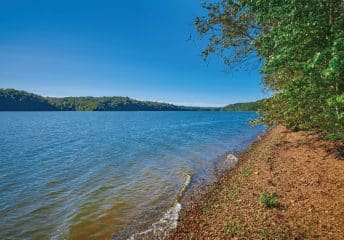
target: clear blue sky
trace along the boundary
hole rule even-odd
[[[204,45],[197,38],[193,23],[195,17],[204,13],[200,6],[200,0],[156,0],[106,1],[100,0],[86,1],[61,0],[57,1],[38,0],[34,1],[16,0],[0,0],[0,88],[15,88],[50,96],[128,96],[137,99],[159,101],[187,105],[214,106],[225,105],[229,103],[249,101],[264,97],[260,84],[260,76],[257,69],[226,72],[226,68],[221,61],[214,58],[205,63],[200,54]],[[190,34],[194,36],[194,41],[188,41]]]

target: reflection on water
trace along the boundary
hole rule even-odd
[[[188,174],[207,175],[214,169],[217,157],[230,150],[241,150],[262,131],[262,127],[250,128],[246,122],[251,118],[257,117],[255,113],[203,112],[1,112],[0,117],[0,210],[0,238],[60,239],[64,238],[75,239],[110,239],[115,233],[129,228],[131,233],[144,229],[160,219],[172,205]]]

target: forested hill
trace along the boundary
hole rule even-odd
[[[44,97],[24,91],[21,91],[13,89],[0,89],[0,111],[139,111],[185,111],[208,110],[212,108],[189,107],[172,105],[172,104],[161,103],[149,101],[141,101],[125,97],[64,97],[60,98],[50,97]]]
[[[41,96],[30,93],[24,91],[20,91],[12,89],[0,89],[0,111],[49,111],[56,110],[56,107],[51,104],[47,99]]]
[[[225,107],[212,108],[210,107],[195,107],[179,106],[171,104],[148,101],[142,101],[133,99],[126,97],[64,97],[60,98],[52,97],[45,97],[23,91],[12,89],[0,89],[0,111],[256,111],[256,105],[254,102],[250,103],[241,103],[229,105]]]
[[[260,100],[253,102],[240,103],[230,104],[222,108],[223,111],[257,111],[258,109],[259,103],[262,101]]]

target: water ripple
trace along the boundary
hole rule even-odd
[[[255,117],[256,113],[200,112],[0,112],[0,123],[0,216],[0,239],[77,239],[110,238],[115,234],[121,232],[128,236],[157,225],[165,213],[174,221],[175,213],[180,208],[171,208],[176,197],[185,180],[186,174],[195,173],[194,179],[211,173],[216,166],[217,159],[228,151],[241,150],[263,130],[262,125],[252,129],[246,122]]]

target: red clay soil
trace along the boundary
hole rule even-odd
[[[320,239],[344,239],[344,161],[339,159],[335,154],[334,144],[321,140],[316,136],[306,132],[292,132],[281,126],[277,126],[267,133],[261,140],[256,143],[245,153],[241,154],[239,162],[235,168],[227,172],[198,200],[190,204],[190,206],[182,210],[177,230],[171,235],[171,239]],[[261,198],[263,192],[274,194],[279,202],[270,208],[265,205]]]

